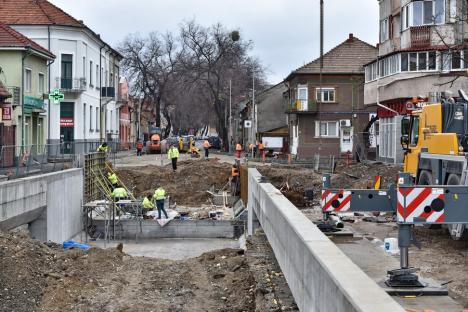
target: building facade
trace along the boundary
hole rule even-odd
[[[298,158],[311,158],[318,154],[325,156],[333,155],[337,157],[346,156],[352,156],[359,152],[360,136],[372,117],[374,110],[364,107],[364,65],[377,56],[377,49],[373,46],[362,41],[350,34],[348,39],[328,52],[323,57],[323,66],[321,71],[320,59],[315,60],[292,72],[284,81],[288,87],[287,96],[288,105],[287,110],[288,119],[290,152]]]
[[[466,0],[421,0],[417,1],[403,0],[380,0],[379,4],[380,10],[380,29],[378,57],[364,67],[366,76],[364,101],[367,106],[378,106],[377,112],[379,120],[376,126],[379,130],[378,154],[381,160],[393,163],[401,163],[403,159],[403,152],[400,144],[401,128],[401,118],[412,110],[412,105],[409,101],[414,97],[426,97],[428,102],[438,102],[445,91],[450,91],[456,97],[458,89],[464,89],[468,87],[468,79],[461,74],[468,69],[468,46],[465,39],[468,31],[468,25],[466,21]]]
[[[132,128],[131,123],[131,111],[132,107],[130,103],[129,92],[129,87],[127,79],[121,76],[119,84],[118,99],[120,116],[119,114],[120,119],[119,134],[120,145],[122,149],[128,149],[132,147],[132,136],[131,132]]]
[[[42,153],[46,144],[47,128],[47,108],[43,95],[47,93],[48,67],[54,60],[55,56],[46,49],[4,24],[0,24],[0,78],[7,87],[11,97],[2,104],[2,112],[0,119],[2,137],[0,141],[0,145],[4,146],[13,145],[19,145],[23,147],[18,150],[36,153]],[[30,151],[33,145],[34,151]]]
[[[122,56],[106,43],[82,22],[77,20],[45,0],[30,1],[26,0],[4,0],[0,9],[0,21],[10,26],[49,50],[58,57],[48,68],[47,93],[56,89],[65,95],[64,99],[59,103],[50,103],[48,113],[49,124],[47,133],[48,143],[76,143],[73,147],[81,150],[94,148],[95,143],[103,140],[112,141],[119,141],[119,113],[117,103],[117,93],[120,69],[119,64]]]

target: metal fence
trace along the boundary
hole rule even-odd
[[[0,175],[9,179],[17,177],[21,177],[37,173],[44,173],[76,167],[83,167],[84,159],[84,155],[95,152],[101,143],[97,141],[90,141],[88,142],[65,142],[54,144],[32,145],[6,145],[0,146]],[[108,159],[115,160],[117,153],[133,148],[133,143],[111,142],[107,142],[110,149],[108,153]]]

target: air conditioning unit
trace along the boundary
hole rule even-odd
[[[340,120],[340,127],[351,127],[351,120],[347,119],[345,120]]]

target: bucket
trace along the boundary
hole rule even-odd
[[[384,241],[384,247],[385,251],[392,254],[396,254],[399,252],[398,243],[398,239],[396,238],[385,238]]]

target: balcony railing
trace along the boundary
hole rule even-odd
[[[411,47],[414,48],[423,48],[427,47],[431,45],[431,27],[429,26],[416,26],[410,28],[411,42]]]
[[[60,77],[56,77],[56,88],[61,90],[65,92],[78,92],[85,91],[87,88],[87,83],[86,78],[76,78]]]
[[[316,101],[310,100],[294,100],[289,103],[288,112],[293,113],[316,113],[318,110],[318,106]]]

